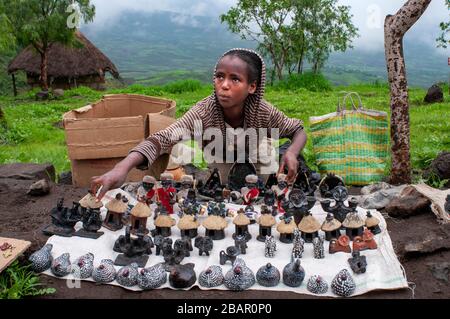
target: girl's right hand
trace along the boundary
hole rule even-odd
[[[101,190],[97,197],[97,200],[100,201],[106,193],[110,189],[118,188],[123,185],[126,179],[128,172],[127,170],[119,167],[116,167],[101,176],[96,176],[92,177],[91,182],[91,192],[94,196],[101,186]]]

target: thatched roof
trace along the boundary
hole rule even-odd
[[[132,209],[130,213],[131,215],[136,217],[139,218],[146,218],[150,217],[152,213],[150,209],[147,205],[143,203],[138,201],[137,203]]]
[[[75,38],[84,45],[81,48],[65,46],[56,42],[50,47],[48,55],[48,77],[64,77],[75,78],[90,75],[103,75],[109,71],[115,78],[119,78],[119,73],[115,65],[96,47],[80,32],[76,30]],[[28,74],[36,76],[40,76],[40,69],[41,57],[31,45],[20,52],[11,62],[8,67],[8,73],[13,73],[20,70],[24,71]]]
[[[319,231],[321,227],[320,223],[310,214],[302,218],[301,222],[299,223],[298,228],[299,230],[305,233],[313,233]]]

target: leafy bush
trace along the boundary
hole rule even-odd
[[[280,90],[287,90],[294,91],[303,88],[310,91],[315,92],[329,91],[332,90],[332,86],[323,74],[315,74],[311,72],[307,72],[302,74],[292,74],[286,79],[275,84],[273,88]]]

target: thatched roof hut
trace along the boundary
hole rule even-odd
[[[82,47],[71,47],[56,43],[52,44],[48,52],[48,77],[49,85],[53,88],[61,88],[66,89],[82,85],[90,87],[94,89],[102,89],[105,82],[105,76],[106,72],[111,73],[115,78],[119,78],[119,73],[115,65],[111,62],[109,58],[105,55],[80,32],[76,30],[75,37],[82,45]],[[20,52],[11,62],[8,67],[8,73],[13,74],[19,71],[24,71],[27,75],[27,83],[33,87],[39,86],[41,57],[31,45]]]

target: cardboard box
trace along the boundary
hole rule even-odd
[[[63,114],[63,122],[66,133],[66,140],[69,156],[72,166],[72,182],[75,187],[90,187],[91,177],[102,175],[111,169],[120,161],[127,156],[129,151],[150,135],[166,127],[175,122],[176,101],[146,96],[129,94],[120,94],[116,95],[105,95],[100,101]],[[148,171],[133,169],[127,177],[127,181],[139,181],[147,174],[157,177],[167,168],[168,155],[159,157]]]

